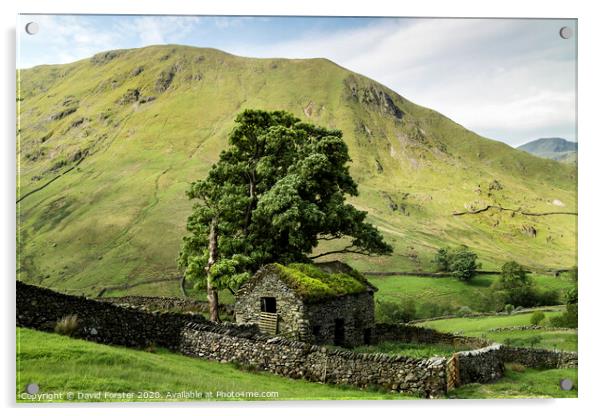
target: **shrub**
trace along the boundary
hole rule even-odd
[[[542,336],[537,335],[535,336],[529,337],[524,339],[524,342],[532,348],[533,348],[543,340]]]
[[[57,333],[63,335],[72,336],[79,326],[79,320],[77,315],[67,315],[56,322],[54,330]]]
[[[408,322],[416,318],[416,306],[414,300],[410,299],[406,299],[398,303],[397,302],[377,301],[376,306],[376,320],[385,323],[393,323]]]
[[[429,318],[443,316],[452,314],[453,307],[448,303],[424,302],[421,306],[419,310],[418,315],[422,318]]]
[[[522,364],[518,363],[505,363],[505,368],[512,371],[521,373],[525,371],[526,367]]]
[[[567,304],[565,312],[561,315],[556,317],[552,317],[549,319],[551,326],[555,327],[574,328],[578,328],[578,304]]]
[[[535,311],[531,316],[530,321],[532,325],[539,325],[545,318],[545,314],[541,311]]]
[[[537,290],[531,287],[519,287],[519,288],[500,290],[494,290],[494,298],[500,299],[505,304],[517,305],[517,307],[530,307],[556,305],[559,303],[559,292],[556,290]]]
[[[541,306],[558,305],[560,302],[560,295],[558,290],[548,289],[550,290],[537,290],[535,293],[535,300],[536,306]]]
[[[466,306],[463,306],[459,308],[457,312],[457,315],[463,317],[471,315],[473,312],[470,307]]]
[[[527,270],[516,262],[512,261],[505,263],[502,267],[500,277],[494,284],[492,288],[498,298],[503,299],[504,303],[525,307],[529,307],[549,305],[556,305],[559,301],[559,293],[555,290],[537,290],[533,285],[532,281],[527,274]]]
[[[506,304],[504,308],[504,310],[509,316],[514,310],[514,306],[511,304]]]

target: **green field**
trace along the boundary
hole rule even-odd
[[[188,357],[162,350],[153,353],[121,347],[103,345],[23,328],[17,328],[17,392],[23,392],[27,383],[37,383],[40,387],[40,393],[97,392],[125,393],[130,392],[159,392],[162,396],[157,399],[141,397],[126,401],[178,401],[190,399],[166,398],[168,392],[176,393],[186,391],[213,392],[214,398],[196,400],[215,400],[216,392],[278,392],[278,400],[408,399],[413,397],[401,394],[393,394],[376,391],[364,391],[353,388],[339,387],[290,379],[267,373],[242,371],[230,364],[224,364]],[[92,401],[110,401],[105,399],[92,398]]]
[[[536,330],[515,330],[496,332],[490,332],[488,329],[530,325],[531,312],[504,316],[492,316],[468,318],[460,318],[444,319],[424,322],[417,325],[445,332],[457,333],[467,336],[486,338],[499,343],[510,343],[510,345],[525,346],[532,346],[537,348],[558,349],[569,351],[577,351],[577,330],[558,329],[545,327],[549,323],[547,318],[543,323],[544,329]],[[558,316],[562,312],[545,312],[546,317]],[[536,337],[540,340],[532,345],[530,341]]]
[[[179,295],[176,260],[192,203],[184,195],[191,182],[203,178],[225,145],[236,114],[246,108],[289,111],[304,121],[342,130],[353,162],[350,170],[359,187],[360,195],[349,201],[368,213],[368,219],[380,229],[395,251],[390,257],[341,256],[360,271],[432,270],[432,254],[441,246],[465,244],[477,251],[485,269],[498,269],[504,261],[515,260],[533,269],[568,268],[576,263],[576,215],[576,200],[576,167],[536,157],[474,134],[441,114],[415,104],[382,85],[324,59],[258,59],[238,57],[217,50],[170,45],[118,51],[64,65],[46,65],[19,71],[17,168],[18,172],[18,278],[73,294],[97,295],[103,288],[114,287],[105,294]],[[489,204],[536,213],[559,211],[562,215],[533,216],[493,209],[474,215],[453,216],[453,212],[483,208]],[[155,97],[152,101],[123,102],[133,88],[143,97]],[[159,85],[170,74],[170,85]],[[331,242],[316,251],[334,248]],[[394,105],[404,116],[391,113]]]
[[[455,352],[462,350],[462,349],[455,348],[451,345],[441,344],[426,344],[406,343],[394,341],[386,341],[380,343],[377,345],[365,345],[354,348],[353,350],[357,352],[370,353],[383,353],[391,355],[399,355],[416,358],[427,358],[435,356],[449,357]]]
[[[466,283],[450,277],[441,278],[412,276],[389,276],[381,277],[369,276],[369,281],[379,289],[376,295],[376,300],[388,301],[397,303],[412,300],[416,303],[417,319],[439,316],[450,313],[454,313],[459,307],[468,306],[474,311],[483,312],[491,311],[491,294],[490,287],[499,276],[485,275],[478,275],[473,281]],[[536,288],[543,290],[558,290],[560,294],[566,289],[570,288],[573,284],[568,278],[562,277],[558,278],[547,275],[533,275],[532,278]]]
[[[563,369],[541,370],[526,369],[519,371],[515,371],[507,369],[503,378],[493,383],[487,384],[469,384],[458,388],[448,393],[448,398],[467,399],[487,398],[492,399],[529,398],[577,398],[578,394],[577,384],[578,374],[577,369]],[[574,382],[574,388],[568,392],[560,389],[559,384],[560,380],[567,378]]]

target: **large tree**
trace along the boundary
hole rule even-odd
[[[367,215],[346,202],[346,197],[358,195],[357,186],[349,172],[350,158],[340,130],[327,129],[302,122],[291,114],[281,111],[245,110],[235,118],[236,124],[229,138],[229,147],[220,154],[219,161],[213,165],[206,178],[193,183],[187,194],[195,203],[187,224],[187,229],[178,263],[184,270],[186,278],[206,286],[212,320],[219,320],[217,290],[236,288],[262,265],[272,262],[307,262],[314,258],[337,253],[356,253],[368,255],[390,254],[392,249],[375,227],[365,221]],[[347,242],[343,247],[311,256],[321,240],[338,240]]]

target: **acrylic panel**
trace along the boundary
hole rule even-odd
[[[331,400],[577,397],[577,19],[406,18],[254,16],[23,15],[17,22],[17,402],[297,400]]]

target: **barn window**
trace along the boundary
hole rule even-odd
[[[276,313],[276,299],[273,297],[262,297],[261,300],[261,312]]]

